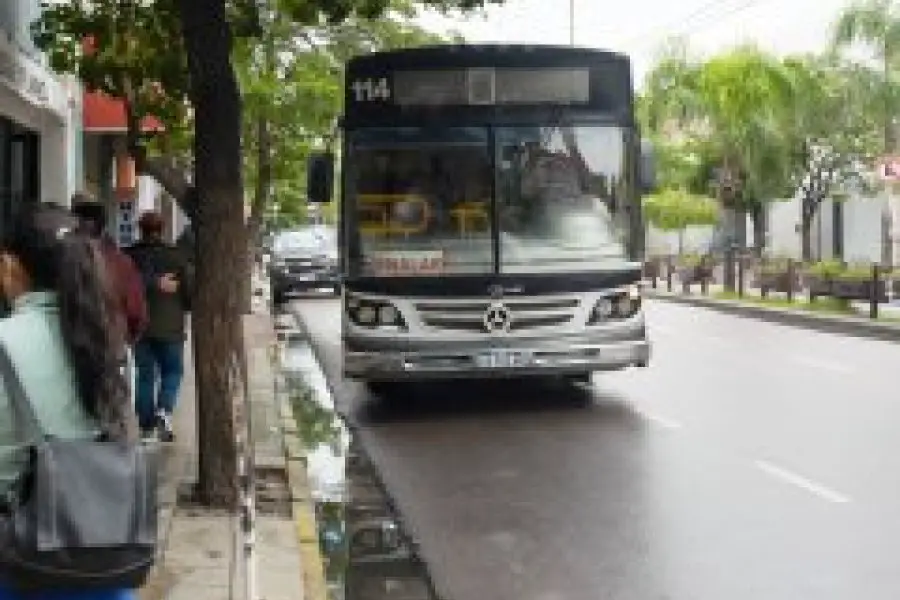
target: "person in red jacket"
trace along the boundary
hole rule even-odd
[[[107,266],[107,275],[112,278],[112,288],[117,297],[118,314],[116,320],[123,333],[127,346],[123,349],[122,366],[124,376],[128,384],[133,407],[136,405],[136,373],[134,355],[134,348],[147,327],[148,317],[142,277],[136,266],[129,256],[120,249],[116,243],[106,232],[107,216],[105,208],[101,203],[92,201],[83,194],[76,193],[72,199],[71,212],[78,217],[84,230],[94,239],[98,241]]]
[[[117,296],[121,322],[129,345],[133,346],[142,335],[147,325],[147,310],[142,277],[136,266],[129,256],[119,248],[115,241],[106,233],[107,217],[105,207],[100,203],[89,199],[77,192],[73,198],[71,210],[74,215],[78,217],[89,235],[98,241],[107,265],[107,273],[112,277],[113,289]]]

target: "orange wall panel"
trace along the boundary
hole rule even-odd
[[[131,157],[124,153],[118,153],[115,158],[115,178],[117,188],[136,188],[136,171],[134,162]]]

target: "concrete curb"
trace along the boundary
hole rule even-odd
[[[297,428],[289,397],[283,391],[279,391],[276,398],[279,410],[279,421],[282,434],[284,455],[287,467],[287,474],[291,503],[291,511],[296,527],[302,565],[303,592],[302,599],[307,600],[327,600],[328,596],[323,557],[320,549],[314,502],[309,486],[306,464],[306,455]],[[274,366],[280,364],[281,345],[276,342],[273,346],[272,358]]]
[[[724,313],[740,316],[801,328],[891,342],[900,342],[900,324],[875,321],[863,317],[828,315],[809,311],[795,310],[732,300],[719,299],[689,294],[682,294],[650,289],[645,289],[646,298],[656,299],[714,310]]]

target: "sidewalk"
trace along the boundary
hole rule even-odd
[[[234,512],[216,511],[177,502],[196,479],[197,458],[195,414],[196,409],[191,344],[188,340],[185,355],[185,375],[180,400],[175,416],[176,442],[163,448],[164,458],[160,484],[160,554],[157,565],[138,597],[142,600],[235,600],[247,597],[243,550],[243,538],[238,517]],[[296,523],[292,517],[290,493],[279,494],[267,493],[268,505],[259,506],[256,518],[256,568],[254,600],[304,600],[303,579]],[[245,331],[247,335],[254,445],[259,467],[257,487],[279,488],[277,472],[286,472],[272,368],[268,356],[270,340],[274,337],[270,316],[257,314],[246,317]]]
[[[147,584],[139,593],[140,600],[191,600],[202,598],[227,600],[235,596],[228,592],[237,573],[231,551],[234,547],[233,515],[225,514],[194,514],[178,505],[179,493],[196,479],[197,451],[195,441],[195,408],[193,366],[191,358],[191,340],[185,345],[185,376],[175,417],[176,443],[162,447],[164,461],[160,476],[159,502],[160,552],[157,565]]]
[[[649,298],[710,309],[730,314],[786,325],[814,330],[900,343],[900,324],[896,307],[879,304],[879,319],[871,319],[867,314],[868,306],[861,304],[854,306],[854,312],[843,314],[826,308],[820,309],[804,301],[803,295],[798,295],[796,303],[788,303],[782,294],[772,294],[769,300],[763,300],[758,289],[747,289],[742,299],[731,294],[723,295],[721,286],[711,285],[704,295],[697,284],[685,293],[680,285],[673,285],[670,293],[664,282],[655,289],[648,285],[643,293]]]
[[[722,283],[712,282],[707,285],[705,292],[703,286],[698,283],[691,284],[686,292],[677,277],[673,277],[671,293],[668,290],[667,281],[663,278],[658,279],[655,289],[648,281],[646,289],[651,294],[665,295],[694,296],[734,300],[744,300],[748,302],[752,302],[764,300],[761,289],[752,285],[745,285],[742,299],[736,292],[727,293]],[[878,308],[880,317],[900,318],[900,301],[895,299],[889,302],[878,302]],[[867,317],[869,312],[869,302],[864,300],[857,300],[850,303],[853,312],[842,316],[851,316],[855,315]],[[793,297],[794,302],[801,308],[808,305],[809,292],[805,289],[795,290]],[[768,299],[778,304],[787,302],[787,295],[779,292],[769,291]],[[833,299],[823,295],[819,301],[826,304]]]

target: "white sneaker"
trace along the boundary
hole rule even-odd
[[[168,443],[170,442],[174,442],[175,436],[174,436],[172,415],[162,411],[157,415],[157,423],[158,437],[159,441]]]

